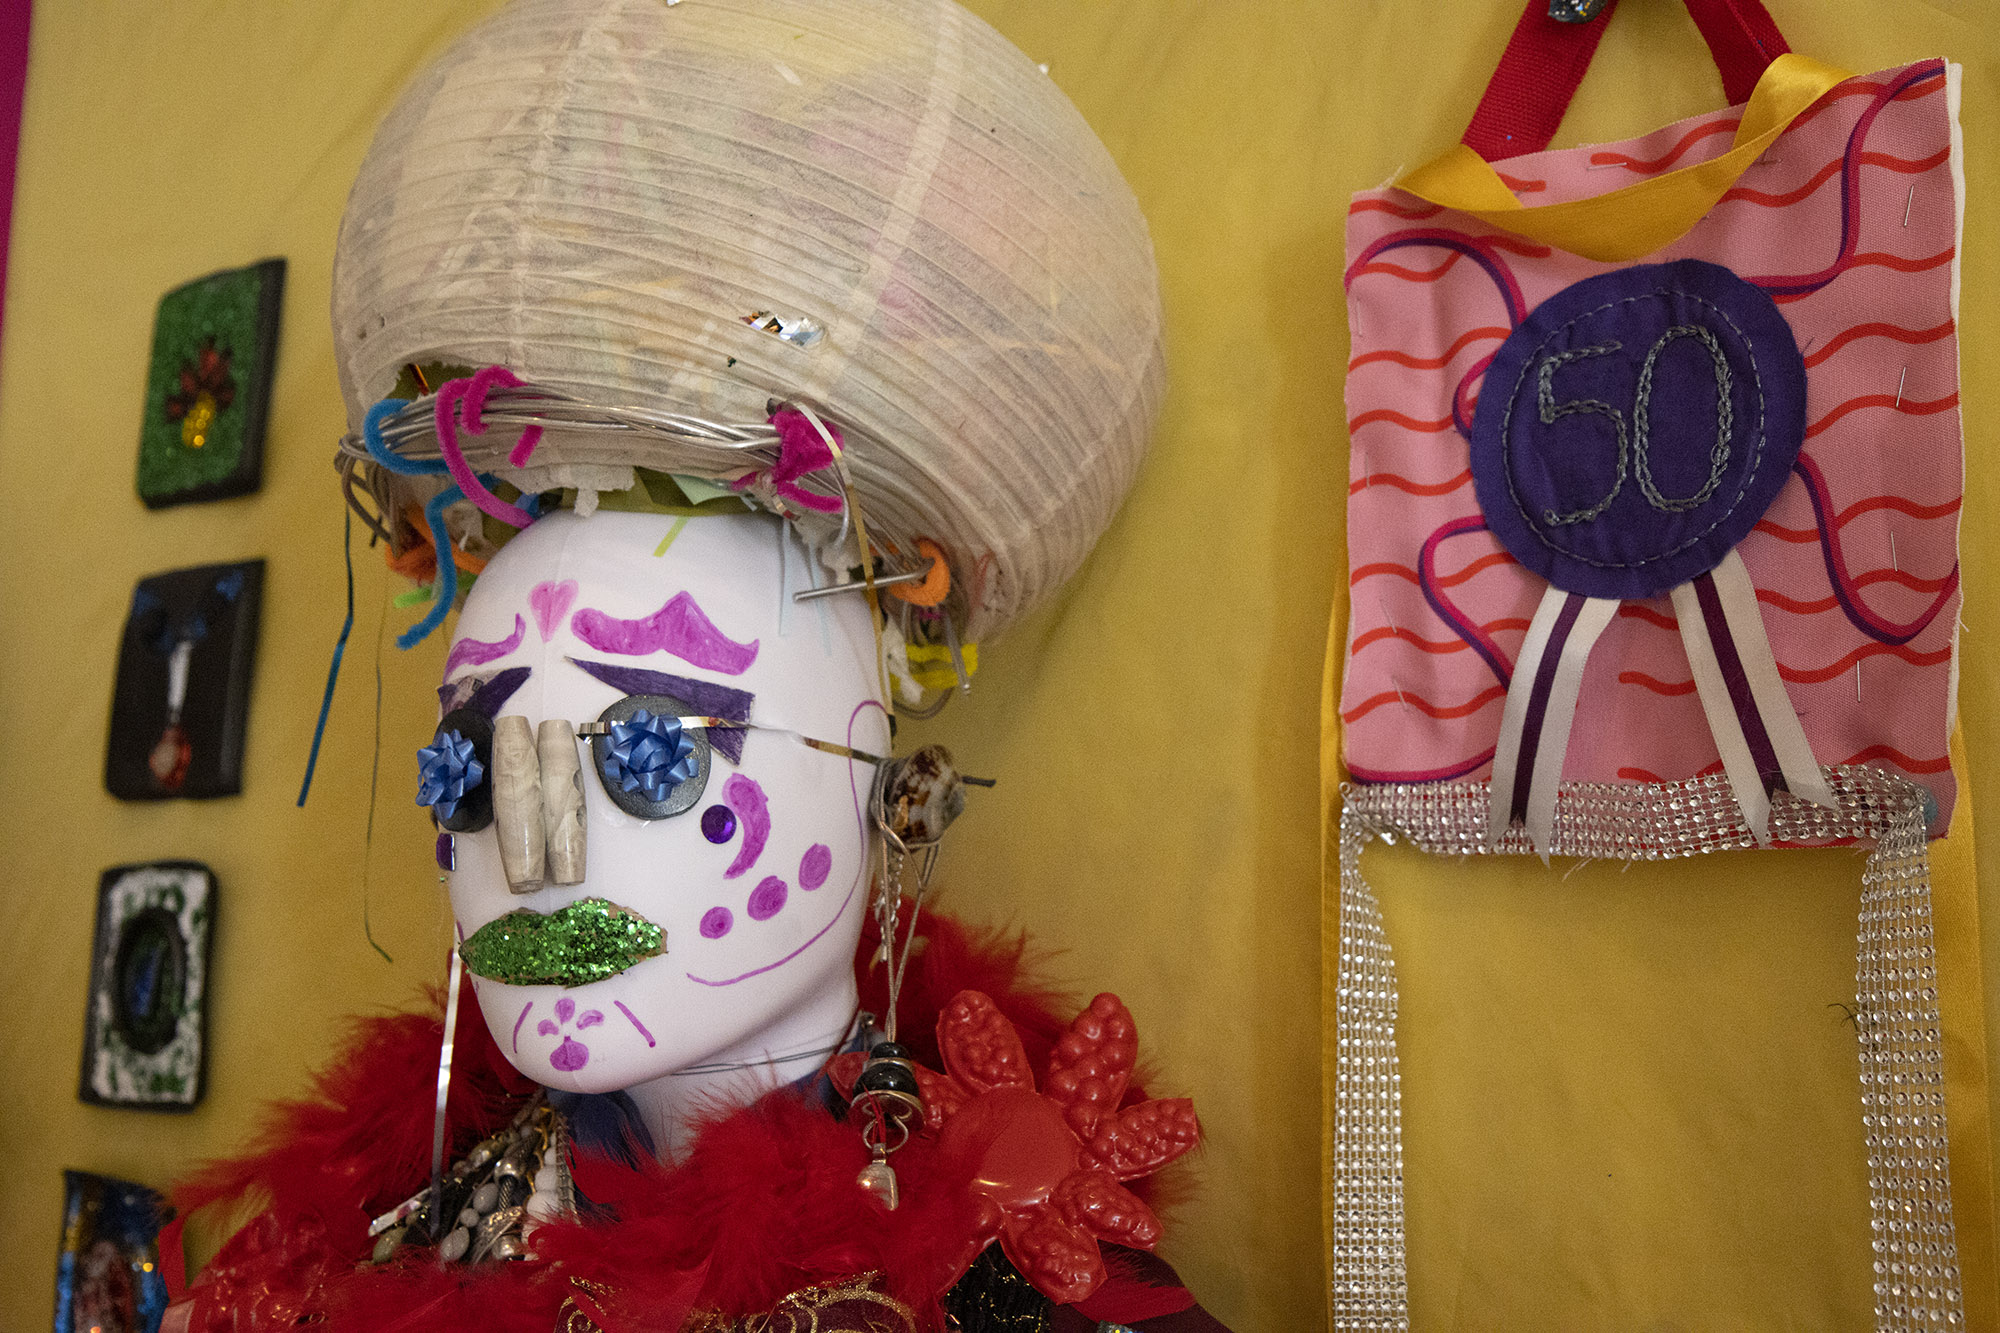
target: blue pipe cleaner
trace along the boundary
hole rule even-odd
[[[419,786],[416,801],[417,805],[433,807],[440,818],[449,818],[455,814],[461,800],[484,781],[486,767],[475,757],[474,743],[455,729],[439,737],[436,744],[418,750]]]
[[[454,562],[447,556],[451,546],[442,518],[443,508],[464,498],[463,490],[454,485],[441,492],[426,505],[425,514],[438,558],[438,574],[431,608],[426,615],[396,638],[399,649],[407,650],[421,642],[440,626],[458,594],[458,575]],[[373,405],[364,416],[363,439],[371,459],[391,472],[408,476],[448,474],[448,468],[442,461],[407,460],[388,447],[381,434],[382,423],[407,405],[407,400],[386,398]],[[532,516],[540,517],[540,496],[527,497],[523,505]],[[479,479],[490,488],[499,480],[490,474],[479,474]]]
[[[425,639],[440,626],[456,599],[458,588],[458,571],[451,556],[452,546],[442,513],[448,505],[465,497],[455,484],[433,497],[424,509],[437,559],[437,572],[432,605],[426,615],[397,637],[398,648],[407,650]]]
[[[672,789],[693,776],[697,770],[692,739],[684,735],[678,717],[658,717],[641,708],[628,721],[612,723],[602,767],[607,778],[620,784],[624,791],[642,790],[649,801],[663,801]]]
[[[445,475],[450,470],[442,460],[428,461],[407,459],[395,453],[382,438],[381,429],[383,421],[408,406],[408,399],[385,398],[372,406],[365,415],[363,425],[364,443],[372,460],[392,472],[402,475]]]
[[[312,782],[345,650],[354,622],[354,584],[351,542],[352,510],[344,507],[343,546],[346,575],[346,615],[333,652],[324,693],[297,802],[298,808],[305,805]]]

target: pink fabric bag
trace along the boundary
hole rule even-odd
[[[1783,692],[1763,713],[1779,752],[1787,703],[1817,765],[1878,764],[1926,787],[1932,837],[1948,827],[1955,791],[1947,750],[1953,720],[1958,594],[1957,534],[1963,479],[1955,322],[1960,196],[1956,69],[1937,59],[1841,82],[1800,115],[1688,233],[1635,263],[1602,263],[1513,234],[1392,187],[1356,194],[1348,215],[1350,632],[1341,701],[1345,763],[1359,783],[1423,783],[1494,776],[1527,782],[1539,717],[1524,699],[1529,738],[1502,737],[1510,685],[1527,660],[1551,678],[1550,739],[1563,698],[1555,645],[1536,657],[1531,629],[1551,585],[1518,554],[1547,546],[1557,561],[1612,549],[1661,518],[1665,547],[1689,526],[1670,507],[1703,501],[1702,450],[1715,442],[1706,504],[1721,511],[1747,458],[1770,441],[1763,471],[1727,520],[1748,528],[1735,543]],[[1576,691],[1562,780],[1661,783],[1724,769],[1715,710],[1705,707],[1674,593],[1591,588],[1601,601],[1602,636],[1562,661]],[[1725,153],[1745,110],[1738,105],[1621,143],[1508,157],[1500,177],[1526,204],[1580,199]],[[1779,469],[1784,368],[1750,320],[1753,305],[1788,324],[1804,377],[1797,459]],[[1753,625],[1732,676],[1733,643],[1715,643],[1723,688],[1755,675]],[[1502,431],[1497,483],[1474,478],[1480,431]],[[1727,557],[1708,590],[1690,573],[1687,608],[1728,603]],[[1513,495],[1523,470],[1545,465],[1546,497]],[[1763,726],[1738,690],[1749,751]],[[1757,761],[1766,791],[1796,771]],[[1669,478],[1674,433],[1693,439]],[[1613,507],[1579,520],[1610,484]],[[1732,286],[1704,297],[1687,275]],[[1752,525],[1755,486],[1774,491]],[[1740,616],[1707,622],[1724,641]],[[1656,476],[1644,481],[1649,426]]]

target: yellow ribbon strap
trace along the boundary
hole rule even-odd
[[[1462,143],[1403,177],[1396,186],[1431,203],[1471,215],[1495,227],[1601,262],[1626,262],[1652,253],[1684,236],[1795,119],[1829,90],[1852,76],[1840,68],[1789,52],[1770,63],[1754,90],[1729,151],[1709,161],[1693,164],[1593,197],[1536,206],[1524,205],[1504,184],[1495,169]]]

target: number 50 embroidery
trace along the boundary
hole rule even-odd
[[[1724,350],[1712,331],[1695,324],[1677,324],[1667,329],[1650,347],[1642,364],[1633,398],[1631,424],[1618,408],[1594,397],[1557,402],[1553,383],[1556,372],[1568,363],[1622,351],[1623,344],[1615,340],[1550,355],[1540,360],[1536,372],[1538,413],[1541,424],[1552,425],[1566,416],[1584,414],[1601,415],[1610,421],[1616,440],[1617,452],[1614,479],[1608,493],[1591,505],[1565,512],[1545,507],[1542,521],[1554,526],[1572,525],[1597,519],[1617,498],[1630,474],[1648,504],[1662,513],[1682,513],[1704,505],[1721,485],[1730,457],[1733,428],[1732,376]],[[1709,470],[1704,484],[1692,494],[1677,498],[1664,495],[1655,481],[1651,465],[1651,403],[1656,365],[1662,352],[1676,339],[1692,338],[1704,345],[1711,359],[1717,403],[1714,439],[1709,451]]]

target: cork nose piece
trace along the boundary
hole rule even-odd
[[[536,740],[525,717],[512,715],[496,719],[493,735],[493,806],[503,870],[510,889],[517,894],[531,893],[543,887],[545,852],[543,781]]]
[[[586,860],[586,827],[584,819],[584,801],[576,733],[569,720],[549,718],[540,723],[536,734],[540,773],[541,817],[545,848],[545,865],[548,882],[558,886],[573,886],[584,881]]]

